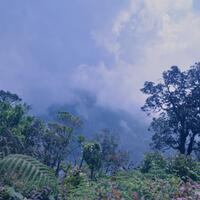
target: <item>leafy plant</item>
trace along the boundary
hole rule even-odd
[[[142,163],[140,168],[142,173],[147,173],[154,170],[163,169],[161,170],[165,169],[167,163],[164,157],[159,153],[146,153],[144,157],[144,159]]]
[[[168,163],[168,171],[169,173],[173,173],[177,175],[182,179],[185,181],[189,178],[190,178],[196,181],[200,181],[200,176],[199,163],[193,160],[194,159],[190,156],[187,156],[179,154],[170,159]]]
[[[6,184],[14,187],[18,191],[22,192],[22,194],[27,193],[31,191],[40,189],[44,187],[48,187],[51,189],[52,193],[56,194],[58,189],[57,181],[53,173],[49,168],[30,156],[21,155],[17,154],[11,154],[0,161],[0,170],[1,176],[0,178],[2,182]]]
[[[15,190],[13,187],[9,187],[5,186],[7,187],[0,187],[0,200],[24,200],[24,196],[17,192]]]
[[[91,173],[90,178],[93,179],[95,178],[95,176],[94,172],[100,169],[101,165],[101,148],[99,144],[94,142],[90,142],[92,143],[87,143],[84,145],[83,152],[83,158],[86,162],[88,165],[91,171]]]
[[[101,170],[103,173],[110,174],[110,175],[115,173],[121,169],[125,169],[128,166],[129,162],[129,154],[128,152],[123,150],[119,148],[120,140],[118,136],[117,138],[117,133],[113,132],[112,132],[108,129],[103,129],[97,134],[96,139],[101,146],[102,155],[101,157],[102,167],[101,165]]]

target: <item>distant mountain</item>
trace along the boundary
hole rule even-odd
[[[94,138],[95,133],[103,129],[107,128],[111,130],[112,132],[116,132],[120,137],[121,143],[122,148],[130,151],[132,156],[133,160],[137,161],[141,159],[143,153],[149,149],[149,145],[151,134],[147,131],[148,125],[145,119],[138,118],[138,116],[135,116],[127,112],[118,110],[113,110],[109,108],[97,105],[95,97],[90,95],[86,93],[80,93],[78,98],[75,102],[61,105],[57,104],[50,106],[45,114],[41,117],[46,120],[54,120],[56,115],[57,111],[67,111],[73,114],[82,118],[84,122],[84,126],[82,132],[86,137],[90,139]]]

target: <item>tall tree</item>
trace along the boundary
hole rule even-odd
[[[83,152],[83,158],[89,167],[90,169],[90,177],[93,181],[95,178],[95,172],[97,172],[100,168],[102,163],[101,162],[101,158],[102,154],[100,145],[98,143],[94,142],[90,142],[85,144],[84,143]]]
[[[20,98],[15,94],[1,90],[0,93],[0,145],[1,143],[0,150],[0,154],[2,155],[12,153],[18,153],[22,151],[23,149],[22,139],[23,135],[18,130],[19,126],[24,119],[28,108],[25,104],[23,104]]]
[[[125,169],[129,162],[129,155],[127,151],[121,150],[119,146],[120,142],[120,139],[115,132],[112,132],[108,129],[103,129],[97,134],[96,139],[99,143],[101,147],[102,154],[101,159],[102,164],[101,169],[106,173],[112,174],[116,172],[121,168],[121,169]]]
[[[44,161],[43,162],[47,165],[53,168],[55,168],[56,174],[58,176],[60,169],[61,162],[65,159],[68,153],[68,149],[67,149],[70,142],[72,131],[73,130],[61,124],[55,123],[49,123],[45,134],[44,135],[43,141],[44,153],[43,157]]]
[[[148,96],[142,110],[149,114],[153,114],[154,117],[149,129],[154,132],[152,139],[152,146],[157,149],[162,150],[166,150],[170,148],[177,150],[182,154],[190,155],[195,150],[199,151],[198,145],[200,134],[200,68],[200,64],[198,63],[186,71],[182,71],[176,66],[171,67],[171,69],[163,73],[162,79],[159,83],[149,82],[145,82],[144,87],[141,91]]]
[[[55,169],[57,177],[59,173],[61,168],[61,162],[66,160],[69,155],[71,152],[72,146],[71,146],[74,133],[75,130],[82,125],[82,121],[78,118],[67,112],[59,112],[57,116],[57,122],[51,122],[47,124],[45,133],[43,137],[43,162],[47,165]]]
[[[43,123],[39,120],[33,117],[28,114],[29,108],[28,104],[23,103],[21,99],[15,94],[1,90],[0,93],[0,151],[1,157],[10,153],[21,153],[31,155],[35,157],[39,157],[40,149],[41,151],[41,142],[42,136],[44,132],[44,127]]]

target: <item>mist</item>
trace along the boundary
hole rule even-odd
[[[31,1],[21,0],[17,1],[0,1],[0,88],[17,94],[26,102],[32,106],[32,111],[38,115],[46,115],[48,109],[54,105],[67,108],[69,110],[78,106],[81,110],[75,112],[75,114],[94,117],[95,121],[88,121],[94,125],[86,130],[93,132],[95,128],[113,128],[113,124],[122,122],[124,132],[129,134],[122,139],[125,145],[127,138],[135,138],[143,132],[143,127],[148,127],[148,121],[145,116],[140,110],[145,98],[140,91],[145,81],[150,80],[157,81],[161,76],[162,72],[174,64],[184,69],[199,61],[200,43],[200,21],[199,2],[195,0],[154,0],[150,1],[130,0],[121,1],[111,0],[94,1],[89,0],[83,1],[79,0],[69,1],[60,0],[59,2],[55,0]],[[81,102],[88,94],[93,96],[92,112],[85,110],[89,101]],[[104,117],[109,112],[111,121],[106,125]],[[96,121],[102,121],[103,126],[98,125]],[[132,127],[134,123],[139,125]],[[119,120],[114,118],[113,113]]]

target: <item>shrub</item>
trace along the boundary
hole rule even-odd
[[[166,160],[161,154],[157,153],[153,152],[155,153],[146,153],[144,157],[144,159],[140,167],[140,169],[142,173],[146,173],[161,169],[162,170],[166,168],[167,162]]]
[[[193,159],[191,156],[186,156],[182,154],[179,154],[173,157],[169,160],[167,170],[169,173],[173,173],[180,177],[181,179],[185,181],[189,179],[187,178],[191,178],[191,179],[196,181],[200,181],[200,174],[199,167],[199,163],[194,160]]]
[[[69,188],[76,187],[80,184],[84,177],[83,176],[80,170],[76,169],[74,171],[70,170],[68,175],[64,180],[64,184],[66,188]]]
[[[25,199],[24,196],[23,196],[19,193],[15,191],[13,187],[2,187],[1,185],[0,190],[0,200],[23,200]]]

